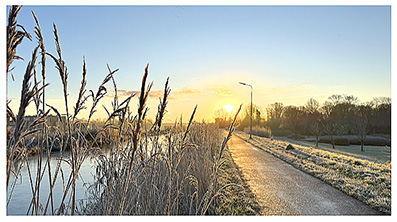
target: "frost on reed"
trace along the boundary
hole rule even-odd
[[[18,24],[16,19],[18,14],[22,7],[23,6],[15,6],[15,5],[10,7],[9,12],[7,28],[7,65],[6,67],[7,77],[9,72],[14,68],[10,68],[10,67],[14,60],[23,59],[22,57],[16,55],[16,51],[17,47],[21,44],[24,38],[29,38],[27,39],[31,40],[31,36],[30,35],[22,25]]]
[[[344,155],[300,145],[294,144],[295,149],[286,151],[286,146],[290,143],[261,137],[255,137],[255,140],[249,140],[247,134],[239,132],[234,134],[254,145],[291,164],[297,168],[307,173],[320,179],[334,187],[350,195],[367,204],[373,208],[379,211],[387,214],[391,214],[391,165],[385,164],[381,164]]]
[[[91,215],[198,215],[213,214],[215,209],[218,196],[222,195],[222,190],[231,184],[219,188],[217,182],[219,168],[222,164],[222,153],[234,129],[233,122],[229,130],[229,134],[222,143],[220,132],[214,124],[198,123],[193,121],[197,106],[195,107],[186,128],[180,121],[164,133],[160,134],[160,130],[170,89],[168,87],[168,78],[165,85],[164,94],[159,106],[157,118],[149,131],[139,130],[146,113],[145,101],[152,84],[145,87],[148,66],[146,67],[139,98],[137,115],[133,116],[129,112],[120,116],[118,123],[106,125],[117,131],[121,137],[117,137],[107,154],[100,153],[96,159],[98,163],[95,178],[95,183],[89,187],[89,199],[81,203],[81,213]],[[110,114],[108,122],[113,118]]]
[[[230,126],[228,136],[223,139],[216,125],[194,122],[195,107],[187,125],[182,125],[182,119],[166,131],[162,130],[162,121],[166,111],[170,90],[167,79],[154,124],[149,128],[143,127],[148,109],[146,103],[153,84],[147,84],[149,65],[145,68],[138,97],[138,108],[136,112],[131,111],[129,105],[135,93],[119,103],[117,95],[117,86],[113,76],[118,70],[111,70],[108,65],[108,73],[96,91],[86,89],[87,77],[87,67],[84,57],[81,84],[73,110],[69,109],[68,70],[63,58],[57,27],[53,23],[53,31],[56,49],[56,55],[46,51],[37,16],[31,12],[36,23],[35,32],[38,45],[34,49],[23,78],[20,104],[17,116],[7,104],[7,117],[15,121],[15,126],[7,141],[7,208],[10,203],[16,183],[22,177],[21,169],[26,167],[32,194],[30,204],[27,208],[26,215],[73,215],[77,214],[96,215],[198,215],[213,214],[219,197],[224,189],[235,184],[228,184],[221,187],[217,184],[218,172],[224,161],[222,154],[234,129],[234,125],[238,112]],[[46,60],[47,56],[51,58],[59,75],[63,88],[64,110],[66,116],[61,115],[59,108],[45,102],[45,86]],[[24,37],[30,37],[23,27],[16,24],[16,18],[21,6],[11,6],[9,16],[9,25],[7,29],[7,74],[13,60],[21,57],[15,56],[16,48]],[[76,199],[76,184],[81,166],[89,156],[97,162],[95,179],[87,191],[88,199],[78,203]],[[112,109],[104,108],[108,115],[107,121],[95,127],[92,118],[101,100],[107,93],[107,85],[111,80],[116,93],[112,103]],[[25,119],[26,109],[32,100],[36,103],[36,119],[28,126]],[[39,48],[41,57],[41,82],[36,73],[36,59]],[[50,112],[57,115],[57,124],[51,126],[46,120]],[[38,154],[37,166],[31,167],[28,159],[30,154]],[[87,122],[77,118],[78,114],[88,108]],[[50,153],[59,149],[59,156],[55,161],[51,161]],[[55,184],[62,184],[62,192],[54,193]],[[44,187],[48,187],[48,196],[44,198],[40,193]],[[100,149],[105,142],[109,149]],[[91,107],[87,107],[88,100],[92,101]],[[18,26],[24,31],[16,31]],[[40,186],[47,182],[50,186]]]

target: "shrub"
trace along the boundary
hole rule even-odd
[[[350,145],[361,145],[361,141],[360,140],[357,136],[353,135],[346,135],[344,136],[334,136],[334,139],[335,145],[347,146]],[[364,145],[373,146],[390,146],[391,144],[391,140],[381,136],[367,136],[365,140],[364,141]],[[319,139],[320,144],[321,143],[326,143],[331,144],[331,138],[328,136],[324,136]]]
[[[383,137],[377,136],[367,136],[364,141],[364,145],[375,146],[381,146],[390,145],[390,140]],[[350,135],[346,137],[349,139],[350,144],[355,145],[361,145],[361,142],[358,137],[353,135]]]
[[[293,133],[291,130],[287,129],[272,129],[272,131],[271,131],[273,136],[287,136]]]
[[[300,135],[290,134],[292,135],[288,135],[287,138],[298,140],[306,139],[305,138],[305,137]]]
[[[255,135],[262,137],[269,138],[273,137],[272,136],[272,133],[270,129],[271,128],[260,127],[256,126],[252,128],[252,134]],[[249,133],[250,133],[250,129],[251,128],[247,127],[245,129],[244,127],[244,132]]]
[[[335,145],[344,146],[349,146],[350,144],[349,139],[345,137],[339,136],[335,136],[333,137],[334,143]],[[333,144],[332,143],[331,137],[327,136],[323,137],[322,136],[319,140],[320,144],[321,143]]]

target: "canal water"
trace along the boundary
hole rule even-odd
[[[14,175],[11,175],[10,182],[7,192],[7,215],[26,215],[33,196],[26,161],[25,161],[17,180]],[[87,157],[83,163],[79,171],[79,175],[76,181],[76,204],[83,200],[88,198],[87,190],[88,186],[93,184],[96,170],[96,164],[95,158]],[[59,173],[53,190],[54,204],[55,209],[59,208],[62,199],[63,191],[64,190],[71,171],[70,165],[66,162],[62,160],[61,165],[63,174]],[[42,178],[42,182],[40,185],[40,201],[43,211],[46,205],[49,193],[49,187],[48,169],[46,169]],[[32,175],[34,185],[35,181],[37,169],[38,155],[29,157],[29,168]],[[50,156],[51,170],[52,178],[53,176],[60,158],[60,152],[54,152]],[[152,142],[150,139],[144,141],[147,145],[143,148],[150,156],[152,144]],[[160,136],[157,140],[160,142],[159,146],[162,147],[163,151],[166,151],[165,140],[165,136]],[[107,156],[110,155],[110,147],[101,149],[102,153]],[[63,152],[63,159],[70,159],[70,152]],[[41,166],[46,165],[47,156],[45,154]],[[51,214],[50,206],[48,206],[47,215]],[[16,182],[13,192],[12,190],[12,182]],[[28,214],[31,215],[31,209]]]
[[[21,170],[20,174],[17,179],[14,174],[10,176],[10,183],[7,192],[7,215],[26,215],[33,196],[26,160]],[[80,202],[80,200],[87,198],[87,193],[86,193],[88,185],[93,183],[96,166],[95,160],[88,157],[83,163],[79,171],[79,176],[76,182],[76,203]],[[63,191],[64,190],[71,171],[70,165],[67,162],[63,161],[61,162],[62,170],[58,174],[56,182],[53,189],[54,205],[55,209],[59,208],[62,199]],[[40,202],[42,205],[42,210],[44,210],[48,197],[50,187],[49,185],[48,170],[47,167],[42,178],[42,182],[40,185]],[[31,156],[28,161],[33,180],[33,184],[35,184],[38,160],[38,156]],[[60,156],[60,152],[55,152],[50,155],[51,172],[53,178]],[[42,170],[47,161],[47,157],[43,157]],[[68,159],[69,152],[63,152],[64,158]],[[49,204],[46,215],[51,214],[51,209]],[[14,190],[12,192],[12,183],[15,182]],[[69,193],[64,202],[68,202]],[[29,213],[30,216],[31,211]]]

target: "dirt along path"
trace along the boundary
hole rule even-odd
[[[323,182],[297,169],[285,162],[262,150],[246,142],[235,136],[234,135],[228,143],[230,151],[235,162],[241,170],[248,184],[255,195],[260,206],[262,215],[376,215],[381,213],[374,210],[365,204],[351,197]]]

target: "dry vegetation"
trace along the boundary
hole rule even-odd
[[[86,63],[83,59],[82,81],[75,106],[71,110],[68,94],[68,69],[63,58],[57,28],[54,23],[53,30],[57,54],[46,52],[38,20],[33,13],[36,23],[35,32],[38,43],[27,66],[22,85],[21,100],[17,116],[7,105],[7,116],[15,123],[15,127],[11,129],[7,145],[7,207],[12,198],[12,191],[20,177],[22,168],[27,167],[30,185],[32,193],[30,205],[27,210],[27,215],[159,215],[252,214],[242,198],[243,209],[223,208],[220,203],[225,203],[225,196],[239,194],[233,187],[245,192],[241,182],[228,178],[228,169],[235,169],[224,157],[226,145],[234,129],[234,123],[239,111],[230,125],[227,137],[223,138],[215,124],[199,123],[193,121],[197,106],[194,109],[187,126],[183,126],[181,121],[165,132],[160,131],[170,92],[167,79],[155,121],[149,129],[143,126],[148,108],[146,104],[153,83],[148,83],[149,65],[146,66],[138,95],[132,94],[121,102],[117,96],[117,86],[113,76],[118,70],[111,70],[108,65],[108,73],[96,91],[86,89]],[[65,119],[61,115],[59,109],[45,102],[45,73],[47,57],[51,58],[59,74],[63,88]],[[11,6],[7,31],[8,40],[7,69],[7,77],[13,60],[18,58],[15,50],[25,36],[31,38],[24,28],[15,22],[20,6]],[[89,198],[77,204],[76,197],[76,182],[79,178],[79,170],[83,163],[89,156],[97,161],[95,180],[88,190]],[[101,99],[106,95],[108,82],[113,82],[113,88],[116,93],[110,108],[104,107],[108,115],[107,120],[94,131],[90,129],[92,118]],[[26,109],[33,100],[36,108],[36,119],[31,125],[26,125]],[[86,123],[76,118],[79,112],[86,108],[87,101],[92,101]],[[59,148],[60,152],[55,169],[51,166],[50,153]],[[40,188],[43,183],[49,183],[48,198],[40,199]],[[30,168],[28,158],[34,149],[37,156],[37,166]],[[58,116],[58,124],[51,126],[46,121],[50,112]],[[138,96],[138,107],[136,113],[130,110],[129,103],[134,96]],[[41,56],[41,83],[36,74],[37,56]],[[62,183],[63,193],[54,193],[53,189],[56,183]],[[100,148],[104,139],[110,150],[105,152]],[[61,199],[59,204],[54,202],[55,196]],[[252,196],[246,203],[253,205]],[[226,172],[221,177],[219,171]],[[67,171],[63,163],[67,163]]]
[[[271,138],[272,136],[271,130],[269,128],[263,127],[256,126],[252,127],[252,135],[256,135],[262,137]],[[250,129],[251,128],[247,127],[245,129],[244,127],[244,132],[249,134],[250,133]]]
[[[367,204],[373,208],[379,211],[387,214],[391,214],[391,164],[383,164],[375,163],[370,161],[357,159],[352,157],[305,146],[295,145],[292,146],[296,149],[286,150],[288,142],[254,136],[252,140],[249,140],[249,135],[242,132],[236,132],[235,134],[246,141],[285,161],[297,168],[309,174],[318,178],[349,195],[350,195]]]

